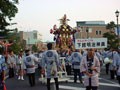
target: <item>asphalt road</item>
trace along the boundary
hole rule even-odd
[[[7,90],[47,90],[47,88],[45,84],[40,84],[42,83],[38,80],[39,76],[39,75],[36,74],[36,86],[34,87],[30,87],[28,81],[28,77],[26,76],[23,78],[26,80],[22,81],[17,80],[17,76],[13,78],[9,78],[11,79],[8,78],[6,81],[6,84]],[[100,83],[99,90],[120,90],[120,84],[119,86],[117,80],[111,80],[108,74],[107,76],[104,72],[103,70],[100,76]],[[69,78],[70,78],[67,83],[65,82],[60,82],[59,84],[60,90],[85,90],[85,89],[84,85],[79,83],[80,82],[74,83],[73,80],[73,75],[70,75]],[[51,85],[51,90],[55,90],[54,87],[55,87],[54,83],[52,84]]]

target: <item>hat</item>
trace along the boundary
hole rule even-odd
[[[118,50],[120,50],[120,46],[118,46]]]

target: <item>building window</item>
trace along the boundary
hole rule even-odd
[[[92,33],[92,28],[90,28],[88,29],[89,33]]]
[[[97,30],[96,33],[96,35],[101,35],[103,33],[99,30]]]
[[[87,33],[92,33],[92,28],[87,27],[86,30]]]
[[[99,31],[99,35],[101,35],[101,31]]]
[[[96,31],[96,35],[98,35],[98,31]]]
[[[85,31],[88,33],[88,30]]]

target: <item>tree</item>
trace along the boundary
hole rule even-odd
[[[106,25],[106,29],[109,29],[110,31],[114,30],[114,27],[116,27],[115,23],[113,22],[115,21],[112,21]]]
[[[10,42],[13,42],[20,43],[20,37],[18,35],[18,29],[16,27],[13,32],[9,32],[9,33],[8,37]]]
[[[117,35],[114,34],[116,33],[107,32],[103,34],[103,38],[104,37],[108,39],[108,45],[107,47],[108,49],[112,48],[117,49],[118,45],[118,40]]]
[[[15,6],[18,4],[18,0],[0,0],[0,36],[6,36],[9,34],[7,33],[14,30],[11,29],[9,29],[6,27],[14,24],[16,23],[10,23],[13,17],[15,17],[16,13],[18,12],[18,8]]]
[[[13,44],[10,48],[9,46],[9,50],[13,50],[13,51],[17,56],[21,50],[21,48],[19,44],[17,43],[13,43]]]
[[[118,38],[116,34],[115,35],[114,27],[116,27],[115,23],[113,22],[115,21],[112,21],[106,25],[106,29],[109,29],[110,31],[103,34],[103,38],[104,37],[108,39],[108,48],[107,46],[108,49],[112,48],[116,49],[118,46]]]
[[[20,36],[18,36],[18,30],[16,28],[15,31],[11,33],[10,32],[8,37],[9,39],[10,44],[11,43],[13,43],[11,47],[8,49],[12,49],[13,50],[15,54],[19,54],[19,53],[22,49],[24,51],[26,47],[25,41],[21,40],[23,41],[20,40]]]
[[[35,45],[32,46],[32,51],[37,52],[38,51],[38,47]]]

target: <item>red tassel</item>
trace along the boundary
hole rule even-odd
[[[50,34],[54,33],[53,32],[52,28],[50,31]]]
[[[7,90],[5,85],[4,84],[3,89],[6,90]]]

